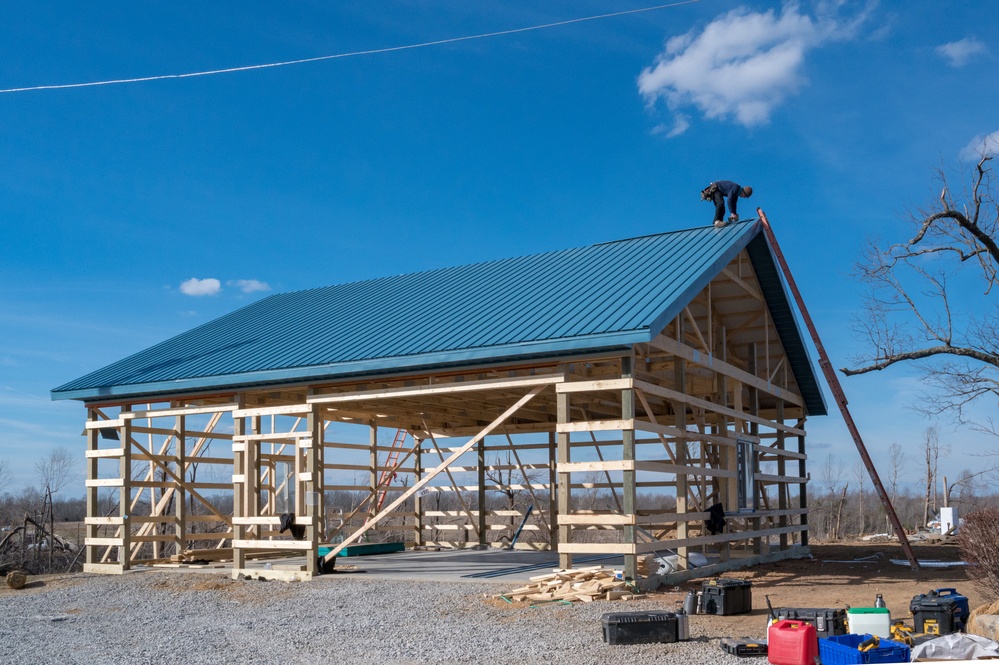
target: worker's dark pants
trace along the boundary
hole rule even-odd
[[[713,201],[715,205],[715,214],[714,221],[721,221],[724,219],[725,209],[725,198],[721,191],[716,190],[713,194]]]

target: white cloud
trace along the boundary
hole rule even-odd
[[[989,51],[984,43],[973,37],[968,37],[961,40],[941,45],[935,48],[938,55],[945,59],[950,66],[955,67],[961,67],[968,63],[973,56],[986,54]]]
[[[252,279],[250,280],[240,279],[238,280],[231,280],[227,281],[227,285],[237,287],[244,293],[252,293],[258,291],[268,291],[272,289],[267,283]]]
[[[689,129],[690,125],[689,117],[679,113],[674,115],[672,127],[666,124],[661,124],[655,127],[652,131],[653,134],[663,134],[667,138],[672,138],[681,135]]]
[[[671,111],[693,105],[706,117],[714,119],[734,118],[737,123],[750,127],[768,122],[773,109],[807,81],[802,71],[806,53],[828,42],[853,38],[866,18],[867,10],[846,21],[822,11],[822,7],[836,9],[841,3],[822,6],[816,18],[802,13],[794,3],[785,6],[779,17],[772,9],[765,12],[752,12],[742,7],[720,16],[699,32],[695,30],[667,41],[664,52],[659,55],[654,66],[646,68],[638,77],[638,89],[650,105],[661,97]],[[689,121],[677,118],[675,128]]]
[[[999,154],[999,130],[986,135],[976,135],[959,153],[959,158],[964,161],[979,161],[983,156]]]
[[[221,283],[218,279],[212,278],[201,279],[191,278],[181,283],[180,290],[183,294],[191,296],[197,296],[216,295],[221,289]]]

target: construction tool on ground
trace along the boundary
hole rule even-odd
[[[765,600],[768,610],[771,622],[771,623],[775,623],[778,621],[778,617],[773,608],[770,600],[768,595],[765,595]]]
[[[528,506],[528,507],[519,526],[516,530],[508,546],[504,549],[510,550],[514,549],[518,539],[533,510],[533,504]]]
[[[819,355],[819,363],[829,387],[835,399],[860,455],[865,465],[888,517],[910,564],[912,570],[919,570],[920,566],[895,510],[872,461],[857,427],[847,406],[848,401],[818,334],[768,220],[761,208],[756,209],[772,251],[780,267]]]
[[[901,621],[897,621],[892,624],[890,628],[890,640],[912,647],[914,644],[914,629],[907,626]]]

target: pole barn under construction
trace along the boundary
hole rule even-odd
[[[266,577],[307,580],[356,547],[436,548],[506,547],[552,549],[566,569],[576,560],[603,555],[622,556],[625,576],[639,582],[642,554],[672,552],[681,572],[698,552],[703,574],[808,554],[806,418],[827,413],[807,349],[759,219],[718,227],[696,228],[522,257],[273,295],[56,388],[52,398],[82,400],[86,409],[86,572],[119,573],[134,567],[230,562],[232,575],[261,575],[260,561],[282,557],[294,563],[269,566]]]

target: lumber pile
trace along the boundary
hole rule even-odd
[[[620,576],[620,572],[601,566],[583,568],[557,569],[550,573],[529,578],[530,583],[494,597],[511,602],[582,602],[587,603],[599,600],[629,600],[646,597],[641,595],[625,580]]]

